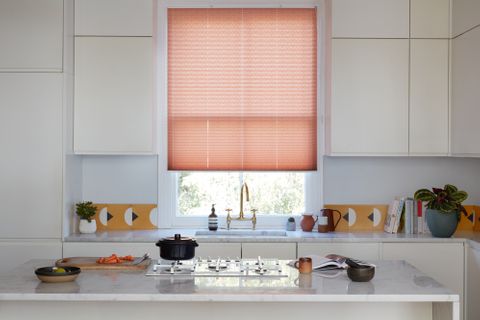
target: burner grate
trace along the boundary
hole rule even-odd
[[[184,261],[172,261],[160,260],[150,266],[146,274],[148,276],[174,276],[179,275],[211,277],[288,277],[284,269],[286,266],[281,264],[278,259],[263,259],[259,257],[256,259],[232,259],[228,258],[204,259],[200,258]]]

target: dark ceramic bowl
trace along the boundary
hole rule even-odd
[[[44,282],[54,283],[63,282],[67,282],[75,280],[81,272],[81,269],[77,267],[62,267],[66,272],[56,272],[60,267],[44,267],[35,269],[35,273],[40,280]]]
[[[349,267],[347,270],[347,274],[349,278],[353,281],[358,282],[367,282],[374,278],[375,272],[375,266],[362,266],[360,267]]]

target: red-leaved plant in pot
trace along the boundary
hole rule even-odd
[[[432,190],[424,189],[417,190],[414,195],[414,199],[427,202],[426,218],[428,226],[433,236],[447,238],[452,236],[457,228],[461,212],[467,214],[466,210],[462,204],[468,197],[467,192],[459,190],[454,185],[446,184],[443,189],[441,188],[432,188]]]

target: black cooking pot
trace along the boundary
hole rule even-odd
[[[160,247],[160,257],[166,260],[188,260],[194,258],[195,254],[195,248],[199,245],[193,238],[183,237],[179,234],[175,234],[175,236],[161,239],[156,243],[156,246]]]

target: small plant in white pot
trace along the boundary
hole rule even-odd
[[[97,207],[93,206],[92,202],[86,201],[88,202],[81,202],[76,204],[76,214],[80,217],[80,221],[79,228],[80,233],[95,233],[97,228],[96,221],[91,218],[96,214]]]
[[[459,190],[455,186],[447,184],[444,188],[432,188],[432,191],[425,189],[421,189],[415,192],[414,197],[417,200],[427,202],[426,216],[427,224],[433,236],[447,238],[452,236],[457,228],[460,217],[460,213],[467,213],[466,210],[462,204],[462,202],[466,200],[468,196],[467,192]]]

